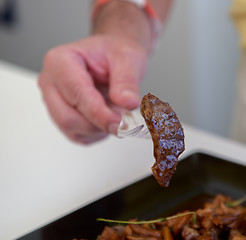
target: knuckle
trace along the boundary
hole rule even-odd
[[[101,130],[105,132],[107,131],[107,125],[108,125],[107,123],[108,121],[106,116],[102,110],[99,106],[91,106],[90,111],[90,116],[92,120],[95,125],[96,126]]]
[[[100,111],[100,108],[96,105],[92,105],[90,108],[91,116],[94,118],[96,118]]]
[[[48,67],[52,66],[57,59],[61,59],[60,58],[63,54],[63,53],[67,51],[67,47],[65,45],[61,45],[61,46],[56,47],[49,50],[47,52],[44,57],[43,65],[46,66],[50,66]]]
[[[54,58],[55,60],[56,53],[56,49],[51,49],[45,54],[43,62],[44,66],[49,66],[53,61]]]
[[[102,112],[100,108],[96,106],[94,106],[90,108],[90,113],[91,119],[93,119],[94,124],[100,129],[103,131],[106,131],[107,127],[106,126],[105,120],[106,121],[105,117]]]
[[[123,88],[128,86],[132,86],[135,82],[138,82],[139,75],[138,77],[137,73],[124,72],[124,74],[123,72],[119,78],[115,80],[117,82],[115,83],[121,84],[121,85]]]
[[[68,80],[70,79],[65,79],[64,82],[64,87],[65,85],[68,93],[67,99],[72,106],[78,106],[81,101],[82,95],[83,95],[82,92],[81,88],[78,82],[70,81]]]

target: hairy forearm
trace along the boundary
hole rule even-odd
[[[105,33],[114,35],[115,36],[137,42],[144,48],[148,51],[151,47],[152,35],[152,27],[151,22],[144,10],[139,8],[133,4],[127,1],[117,0],[112,0],[100,9],[100,10],[96,16],[93,20],[92,25],[92,33],[95,34]],[[161,22],[164,23],[171,4],[170,4],[172,0],[150,0],[152,6],[156,11],[159,17]]]

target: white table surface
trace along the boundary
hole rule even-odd
[[[64,137],[52,122],[41,99],[39,90],[36,83],[37,74],[4,62],[0,60],[0,240],[14,239],[73,211],[113,191],[129,184],[151,173],[151,167],[154,161],[152,151],[152,144],[151,140],[136,139],[132,138],[124,139],[119,139],[112,137],[88,147],[83,146],[72,143]],[[246,146],[199,130],[185,124],[184,123],[186,150],[182,155],[181,159],[195,152],[202,151],[220,157],[225,157],[229,160],[246,165]]]

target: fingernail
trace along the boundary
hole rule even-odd
[[[140,98],[138,94],[134,91],[127,89],[122,92],[122,96],[124,96],[125,98],[132,99],[130,100],[137,104],[140,102]]]
[[[112,134],[117,135],[118,131],[119,124],[117,123],[112,123],[110,124],[109,124],[108,128],[108,132]]]
[[[134,91],[129,89],[126,89],[122,91],[122,95],[126,96],[126,97],[139,99],[139,95]]]

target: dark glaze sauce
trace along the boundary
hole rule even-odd
[[[179,155],[183,152],[185,148],[184,143],[184,136],[183,129],[179,120],[169,104],[162,101],[152,94],[149,93],[143,97],[141,105],[141,113],[151,134],[154,146],[154,156],[156,160],[155,164],[152,166],[152,170],[153,174],[157,181],[161,186],[168,187],[172,176],[175,173],[178,162]]]

